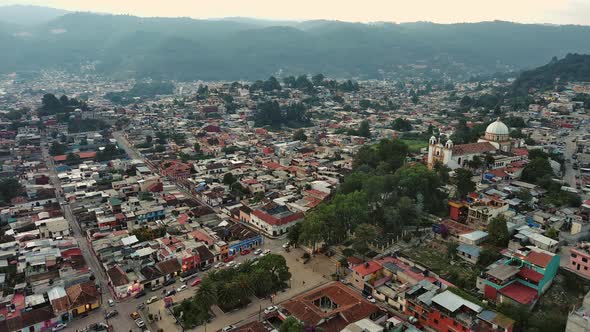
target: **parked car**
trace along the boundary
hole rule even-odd
[[[282,247],[286,249],[287,247],[288,249],[290,245],[288,242],[284,244],[283,245]]]
[[[263,251],[263,255],[266,255],[271,253],[271,250],[269,249],[267,249]]]
[[[230,268],[235,266],[236,264],[236,262],[235,261],[231,261],[225,265],[228,267],[230,267]]]
[[[177,293],[176,289],[172,289],[170,290],[167,292],[166,292],[165,296],[171,296],[176,294]]]
[[[130,315],[130,317],[134,320],[136,320],[140,318],[140,314],[137,312],[132,312]]]
[[[67,323],[59,323],[53,327],[52,330],[54,332],[62,330],[66,328],[67,327]]]
[[[155,285],[151,287],[151,291],[156,291],[162,288],[163,286],[162,284],[159,284]]]
[[[146,308],[145,307],[145,303],[142,303],[138,305],[137,308],[139,310]]]
[[[232,256],[226,256],[228,257],[224,258],[223,262],[226,263],[230,262],[234,260],[234,257]]]
[[[231,325],[229,325],[225,327],[222,330],[222,332],[226,332],[231,331],[235,329],[235,326]]]
[[[168,286],[173,284],[177,281],[174,279],[170,279],[166,280],[163,284],[164,286]]]
[[[109,299],[108,302],[109,307],[111,307],[115,305],[115,303],[113,299]]]
[[[110,318],[118,315],[119,314],[117,310],[113,310],[111,311],[107,311],[104,316],[106,320]]]
[[[225,264],[222,262],[220,262],[216,264],[215,267],[217,269],[218,269],[224,266]]]
[[[141,291],[134,296],[136,299],[142,297],[146,295],[146,292],[143,290]]]
[[[147,300],[146,303],[149,304],[153,303],[159,300],[160,299],[156,296],[153,296]]]
[[[206,271],[210,269],[211,267],[211,265],[206,265],[201,268],[202,271]]]
[[[254,251],[254,255],[259,255],[263,252],[262,251],[261,249],[257,249]]]
[[[274,312],[278,310],[278,307],[276,306],[270,306],[268,307],[264,310],[265,315],[266,314],[268,314]]]
[[[141,319],[137,319],[136,321],[135,319],[135,324],[140,328],[146,327],[145,326],[145,324],[143,320]]]
[[[250,252],[250,250],[248,249],[243,249],[245,250],[241,250],[240,255],[244,256],[245,255],[249,254]]]
[[[176,289],[176,292],[181,292],[187,289],[187,285],[182,285]]]
[[[192,281],[191,286],[193,287],[201,283],[202,279],[201,281],[201,278],[196,278],[196,279]]]
[[[371,296],[367,296],[367,300],[371,303],[376,303],[376,300]]]

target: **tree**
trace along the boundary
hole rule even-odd
[[[312,81],[314,86],[321,86],[324,81],[325,77],[324,75],[320,73],[321,74],[317,74],[312,77]]]
[[[227,172],[229,173],[224,174],[223,181],[224,184],[229,186],[232,184],[237,181],[237,180],[231,172]]]
[[[501,256],[497,251],[491,250],[486,248],[482,250],[481,249],[478,259],[478,265],[483,266],[481,267],[486,267],[498,260]]]
[[[318,211],[320,209],[311,212],[306,215],[301,227],[300,239],[304,243],[311,246],[312,250],[315,251],[317,243],[322,239],[322,230],[324,227],[324,221],[322,217]]]
[[[474,182],[472,180],[473,175],[471,171],[462,168],[458,168],[455,172],[455,184],[457,189],[456,194],[457,198],[462,199],[466,197],[470,192],[474,191],[476,187]]]
[[[411,122],[403,118],[397,118],[393,121],[392,126],[392,127],[394,130],[401,131],[410,131],[412,130],[412,126]]]
[[[368,121],[367,120],[363,120],[360,124],[359,128],[357,132],[358,136],[367,137],[365,138],[370,138],[371,136],[370,126]]]
[[[166,151],[166,149],[163,145],[159,144],[155,146],[154,151],[160,153]]]
[[[21,195],[24,191],[24,187],[20,183],[17,178],[5,178],[0,181],[0,201],[4,203],[9,203],[12,199]]]
[[[364,254],[368,252],[369,248],[368,246],[370,242],[376,239],[378,232],[377,228],[375,226],[368,224],[362,224],[357,226],[354,232],[355,238],[353,245],[353,247],[358,253]]]
[[[554,173],[548,159],[540,157],[536,157],[529,162],[525,167],[522,172],[521,179],[526,182],[535,183],[539,183],[540,180],[546,177],[553,177]]]
[[[294,246],[296,246],[299,242],[299,240],[301,232],[301,223],[297,223],[290,228],[288,233],[287,235],[287,239],[288,239],[290,244]]]
[[[51,146],[49,150],[49,154],[52,156],[62,155],[66,153],[67,150],[65,145],[60,143],[56,141],[54,141]]]
[[[559,236],[559,234],[557,230],[553,227],[550,227],[546,232],[546,236],[555,240],[558,240]]]
[[[491,219],[488,224],[487,228],[489,235],[490,242],[495,245],[499,247],[506,247],[508,243],[510,238],[505,217],[502,215],[500,215]]]
[[[200,145],[199,143],[195,143],[193,146],[195,153],[199,153],[200,151]]]
[[[82,161],[81,160],[78,154],[74,153],[68,153],[66,159],[66,163],[71,164],[78,164]]]
[[[307,135],[306,137],[305,133],[303,129],[298,129],[298,130],[294,132],[293,137],[294,140],[302,141],[306,141],[307,139]]]
[[[447,257],[451,259],[452,259],[456,258],[457,254],[458,243],[454,242],[449,242],[447,245]]]
[[[532,200],[533,197],[531,193],[528,189],[524,188],[520,188],[515,194],[515,197],[521,200],[526,204],[529,204]]]
[[[483,162],[480,157],[476,155],[477,156],[474,156],[472,160],[469,160],[467,164],[468,164],[469,168],[476,170],[480,169],[483,166]]]
[[[288,316],[282,323],[279,329],[279,332],[304,332],[305,328],[303,324],[293,316]]]

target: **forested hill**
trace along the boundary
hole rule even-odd
[[[197,20],[185,18],[145,18],[84,13],[71,13],[59,17],[49,22],[30,26],[0,23],[0,42],[4,51],[0,53],[0,73],[52,68],[80,70],[81,65],[94,64],[97,71],[104,74],[186,80],[203,79],[254,79],[265,78],[280,71],[285,74],[324,73],[337,78],[379,78],[419,73],[435,78],[445,74],[466,78],[474,75],[532,68],[546,63],[554,56],[562,57],[569,53],[590,53],[590,27],[519,24],[498,21],[467,24],[406,23],[402,24],[381,23],[365,24],[332,21],[280,22],[250,20],[241,18],[217,20]]]
[[[543,66],[521,73],[519,77],[515,81],[512,86],[513,92],[518,95],[524,95],[532,88],[542,90],[552,88],[559,83],[563,83],[577,81],[590,81],[590,55],[570,54],[559,60],[555,58],[549,63]]]

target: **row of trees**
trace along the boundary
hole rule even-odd
[[[194,297],[185,300],[173,310],[177,318],[182,314],[181,320],[185,328],[199,325],[209,318],[209,310],[212,305],[216,305],[226,312],[248,304],[252,295],[261,298],[267,297],[287,287],[287,283],[291,276],[285,258],[279,255],[270,254],[260,258],[255,262],[247,261],[238,267],[210,272],[203,280]]]
[[[269,102],[264,102],[258,105],[256,113],[254,117],[257,126],[264,126],[279,127],[283,124],[292,127],[300,127],[309,125],[309,120],[306,115],[308,108],[304,103],[298,103],[292,104],[282,109],[281,108],[277,101],[267,101]]]

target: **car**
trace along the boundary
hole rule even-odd
[[[59,323],[52,328],[52,332],[59,331],[65,329],[67,327],[67,323]]]
[[[176,289],[177,294],[179,292],[181,292],[187,289],[187,285],[182,285]]]
[[[278,310],[278,307],[276,306],[271,306],[267,307],[264,311],[265,314],[269,314]]]
[[[202,279],[201,281],[201,278],[196,278],[196,279],[192,281],[191,286],[193,287],[201,283]]]
[[[142,303],[138,305],[137,308],[139,310],[146,308],[145,307],[145,303]]]
[[[271,253],[271,250],[269,249],[267,249],[263,251],[263,255],[266,255]]]
[[[367,296],[367,300],[371,303],[376,303],[376,300],[371,296]]]
[[[115,303],[113,299],[109,299],[108,302],[108,306],[111,307],[115,305]]]
[[[236,262],[235,261],[231,261],[225,265],[228,267],[230,267],[230,268],[235,266],[236,264]]]
[[[250,251],[249,249],[245,249],[241,251],[240,254],[240,255],[245,256],[243,255],[247,255],[251,252]]]
[[[234,257],[232,256],[226,256],[228,257],[224,258],[223,262],[226,263],[230,262],[234,260]]]
[[[176,294],[177,293],[176,289],[172,289],[165,293],[165,296],[171,296]]]
[[[159,300],[160,299],[156,296],[153,296],[147,300],[146,303],[149,304],[153,303]]]
[[[206,265],[202,267],[201,270],[201,271],[205,271],[209,270],[212,266],[210,265]]]
[[[220,331],[225,332],[231,331],[235,329],[235,326],[233,325],[229,325],[227,326],[226,326]]]
[[[286,249],[289,248],[290,244],[289,243],[285,243],[285,245],[284,243],[282,247]]]
[[[225,264],[222,262],[220,262],[216,264],[215,267],[217,269],[222,268]]]
[[[119,314],[117,310],[113,310],[111,311],[107,311],[104,316],[105,318],[106,319],[116,316]]]
[[[151,291],[156,291],[162,288],[164,286],[161,284],[157,284],[151,287]]]
[[[254,251],[254,255],[259,255],[263,252],[262,251],[261,249],[257,249]]]
[[[137,299],[146,295],[146,292],[143,290],[141,291],[134,296]]]
[[[134,320],[136,320],[140,318],[141,317],[139,313],[137,312],[132,312],[130,315],[130,317]]]
[[[135,324],[140,328],[146,327],[145,326],[145,324],[143,320],[141,319],[137,319],[136,321],[135,319]]]
[[[168,286],[173,284],[177,281],[174,279],[170,279],[166,280],[163,284],[164,286]]]

